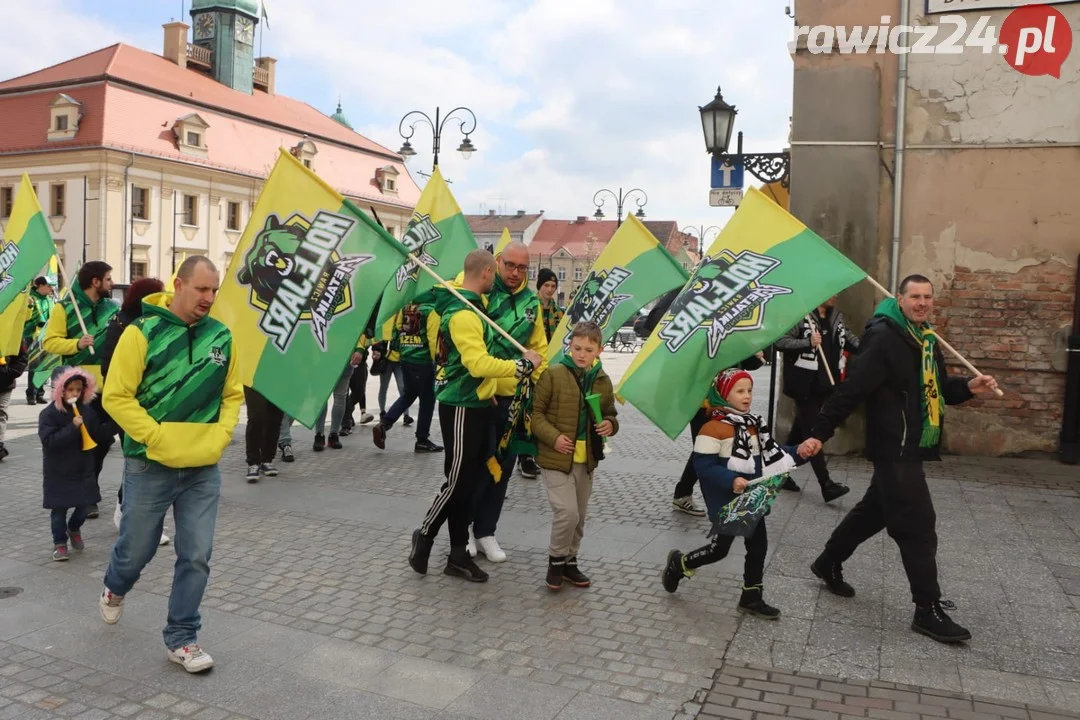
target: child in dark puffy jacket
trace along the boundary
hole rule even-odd
[[[772,439],[765,421],[751,413],[753,380],[750,374],[740,369],[729,369],[717,377],[716,390],[723,403],[709,410],[710,418],[696,437],[693,458],[710,521],[717,522],[722,508],[744,491],[752,479],[783,474],[804,462],[792,447],[779,445]],[[768,543],[764,516],[745,540],[746,552],[742,593],[738,606],[738,611],[772,620],[778,619],[781,613],[763,600],[763,575]],[[663,577],[664,588],[669,592],[675,592],[681,579],[692,576],[698,567],[717,562],[726,557],[735,537],[713,532],[710,544],[686,553],[674,549],[669,553]]]
[[[101,500],[95,479],[96,468],[93,450],[84,449],[83,427],[93,442],[106,442],[114,432],[99,417],[90,405],[96,394],[96,382],[93,376],[78,366],[65,370],[53,383],[53,401],[39,415],[39,433],[43,454],[43,507],[51,510],[51,523],[54,547],[53,559],[59,561],[68,560],[68,542],[76,552],[85,549],[80,530],[91,507]]]

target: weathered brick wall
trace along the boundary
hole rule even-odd
[[[1004,397],[982,396],[966,405],[949,409],[946,427],[946,450],[963,454],[997,455],[1027,451],[1056,451],[1062,420],[1065,374],[1051,369],[1054,332],[1071,324],[1075,290],[1075,270],[1053,261],[1024,267],[1019,272],[977,271],[957,266],[948,287],[942,289],[937,306],[938,325],[944,337],[978,369],[997,378],[1005,393]],[[950,372],[971,374],[947,352]]]

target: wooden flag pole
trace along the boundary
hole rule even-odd
[[[819,344],[816,348],[818,352],[820,359],[826,370],[831,385],[835,386],[836,383],[821,345]],[[806,317],[807,321],[811,323],[812,329],[817,325],[812,319],[809,313]]]
[[[942,346],[956,357],[966,368],[977,376],[984,375],[956,350],[939,334],[935,333]],[[883,286],[872,277],[867,275],[866,280],[887,297],[894,298],[894,296]],[[995,387],[994,392],[999,397],[1004,395],[1003,391]]]
[[[74,296],[70,280],[67,274],[64,264],[56,254],[58,268],[64,280],[66,286],[68,287],[73,299],[72,303],[72,307],[76,315],[84,336],[89,335],[86,325],[77,304],[77,300]],[[97,355],[92,344],[87,347],[92,355]]]
[[[523,354],[529,351],[523,346],[486,314],[465,297],[455,288],[424,263],[412,252],[407,252],[407,257],[421,269],[427,273],[441,285],[451,292],[455,297],[465,303],[475,311],[482,321],[486,322],[489,326],[501,335]],[[372,206],[371,210],[374,218],[384,229],[376,211]]]

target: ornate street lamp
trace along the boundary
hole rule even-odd
[[[421,123],[426,123],[433,129],[433,169],[438,166],[439,153],[441,148],[441,136],[447,121],[452,119],[459,124],[459,129],[465,137],[457,149],[464,159],[468,160],[476,149],[469,137],[471,133],[475,131],[477,123],[475,113],[466,107],[460,106],[452,110],[440,119],[440,107],[436,108],[434,122],[427,114],[417,110],[411,111],[404,116],[399,124],[399,133],[405,141],[398,152],[407,161],[417,154],[410,141],[414,134],[416,126]],[[454,117],[460,110],[463,115],[467,113],[467,117]],[[409,122],[407,134],[404,126]]]
[[[639,210],[633,214],[639,219],[643,219],[645,215],[643,208],[648,202],[647,194],[643,190],[636,188],[629,190],[624,194],[622,188],[620,187],[617,194],[613,191],[605,188],[598,191],[594,196],[593,202],[597,209],[593,216],[595,219],[600,220],[605,217],[602,208],[604,201],[602,198],[605,193],[611,196],[617,203],[617,227],[621,226],[623,214],[624,203],[635,193],[639,193],[643,199],[634,198]]]
[[[777,153],[762,153],[744,154],[742,150],[743,132],[739,132],[737,138],[737,149],[735,155],[728,152],[737,109],[723,100],[719,86],[715,98],[705,106],[699,106],[699,110],[707,152],[715,156],[726,166],[734,166],[740,163],[762,182],[769,183],[779,182],[786,189],[789,182],[790,156],[787,150]]]
[[[706,236],[709,231],[715,230],[717,235],[721,232],[721,228],[714,226],[705,227],[699,226],[687,226],[681,229],[681,232],[694,236],[698,239],[699,243],[698,252],[699,258],[705,255]]]

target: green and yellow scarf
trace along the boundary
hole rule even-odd
[[[874,315],[888,318],[904,329],[920,344],[922,352],[921,362],[922,384],[922,430],[919,446],[925,448],[934,447],[940,442],[942,422],[945,409],[944,397],[941,391],[941,380],[935,356],[936,332],[925,322],[920,328],[905,317],[895,298],[885,298],[877,308]]]

